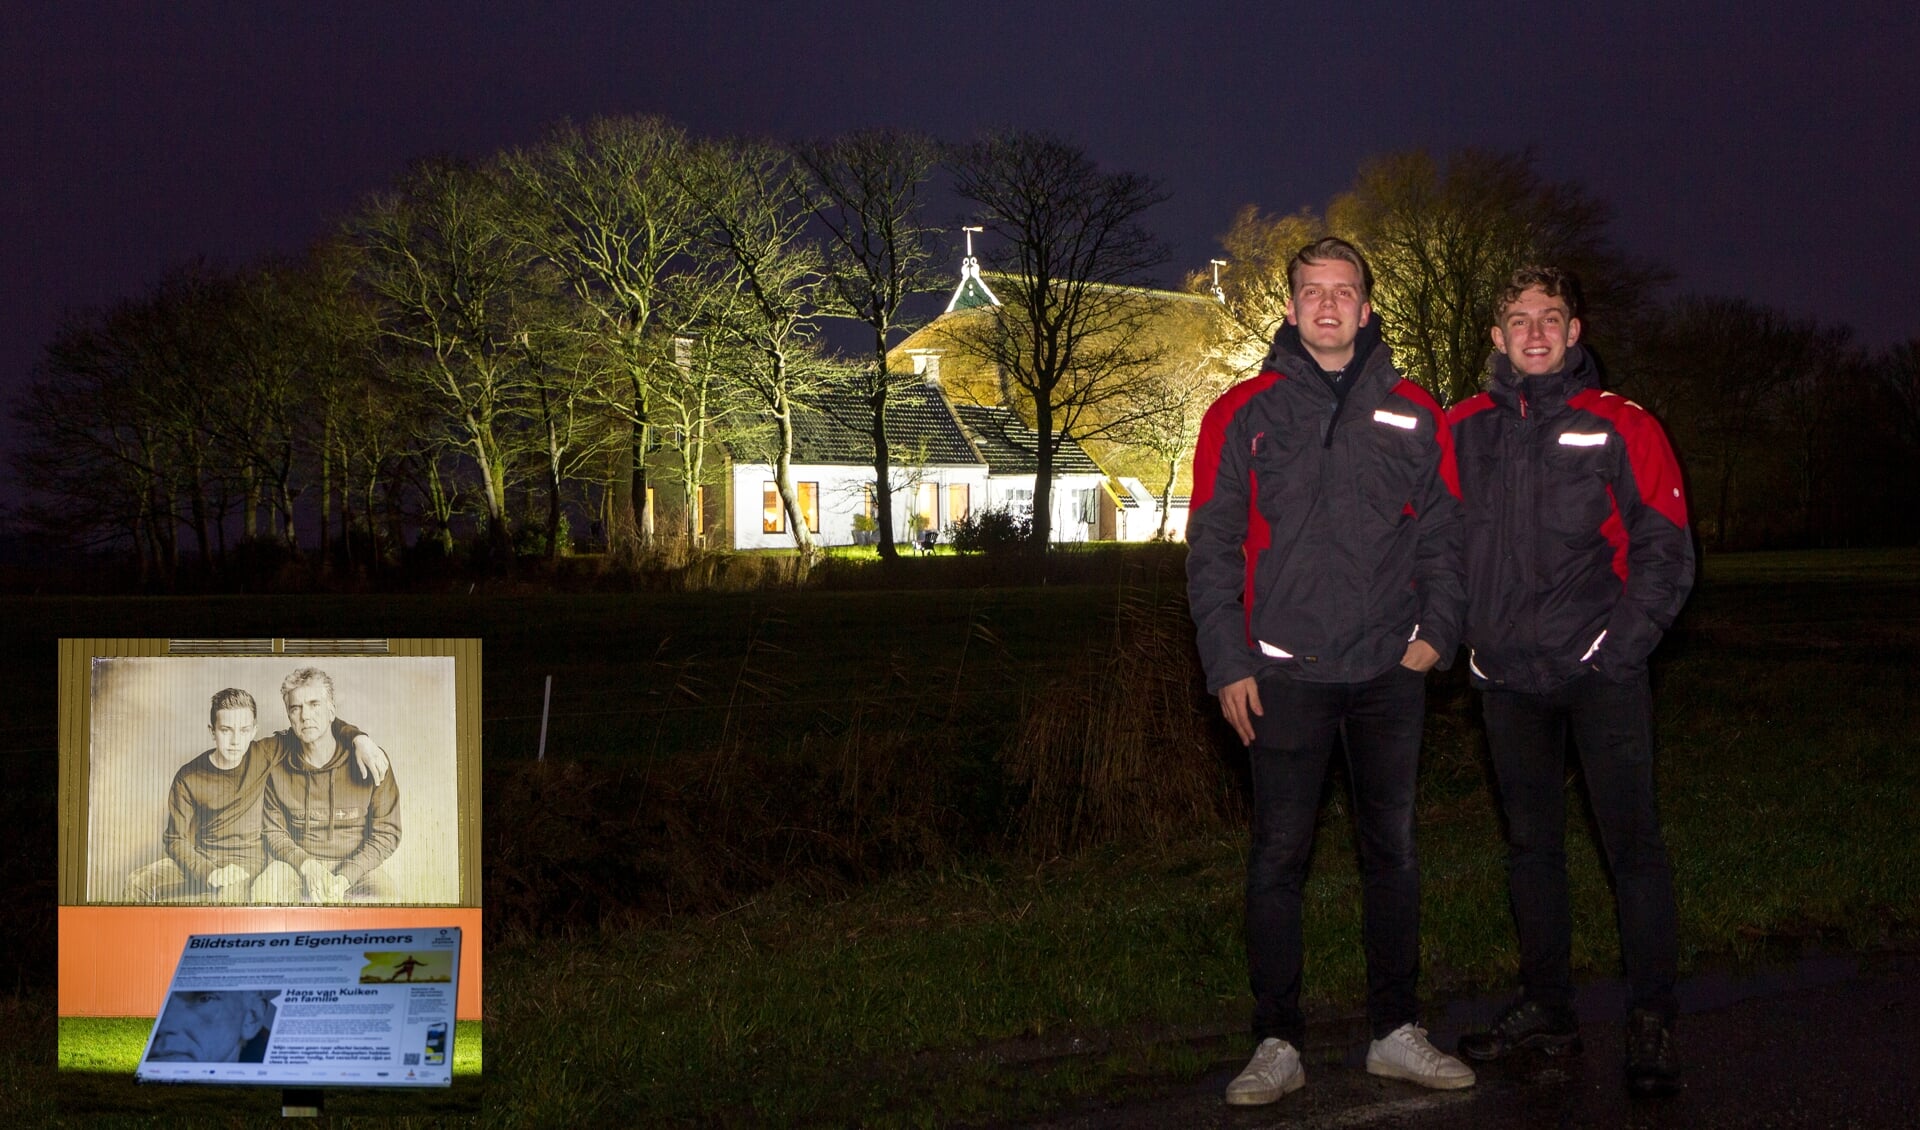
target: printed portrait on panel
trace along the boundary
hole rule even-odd
[[[92,667],[87,897],[89,903],[152,905],[393,905],[458,903],[460,891],[454,659],[447,657],[286,656],[268,657],[94,658]]]

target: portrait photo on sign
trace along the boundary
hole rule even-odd
[[[87,901],[94,904],[177,905],[363,905],[456,904],[460,898],[455,666],[450,656],[260,656],[93,658],[88,766]]]
[[[272,1033],[278,989],[250,989],[246,990],[178,991],[171,994],[155,1025],[145,1059],[150,1062],[261,1063]]]

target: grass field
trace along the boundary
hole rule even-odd
[[[234,1115],[278,1116],[279,1088],[250,1088],[140,1087],[131,1081],[154,1021],[148,1018],[63,1018],[58,1020],[60,1091],[59,1108],[78,1119],[92,1113],[113,1112],[200,1118]],[[480,1022],[457,1022],[454,1044],[454,1088],[443,1091],[368,1091],[342,1095],[339,1101],[329,1100],[329,1113],[341,1115],[360,1114],[428,1119],[476,1119],[482,1106],[477,1086],[482,1075],[483,1035]]]
[[[490,1125],[941,1125],[1019,1117],[1085,1096],[1154,1088],[1241,1056],[1246,1003],[1239,923],[1244,834],[1224,823],[1152,844],[1117,842],[1057,855],[975,850],[849,878],[763,883],[724,907],[633,917],[619,930],[568,926],[501,939],[489,928],[487,1025],[494,1037],[479,1121]],[[334,601],[1,601],[43,635],[206,635],[209,616],[238,633],[485,635],[489,764],[528,758],[541,676],[552,672],[569,720],[549,734],[549,758],[641,766],[717,740],[806,752],[865,727],[948,733],[954,750],[994,753],[1046,692],[1048,673],[1112,631],[1112,586],[1004,590],[791,592],[725,597],[380,598]],[[1920,785],[1920,554],[1905,552],[1710,557],[1697,595],[1657,660],[1661,800],[1679,893],[1684,965],[1768,961],[1813,945],[1875,948],[1920,940],[1920,826],[1910,816]],[[1498,833],[1471,696],[1454,674],[1434,681],[1420,807],[1426,992],[1444,996],[1505,987],[1515,968]],[[1355,1014],[1360,996],[1358,877],[1339,793],[1325,808],[1308,895],[1308,1007],[1320,1017]],[[86,1095],[52,1067],[51,973],[23,930],[15,990],[0,986],[0,1122],[48,1119]],[[1569,791],[1578,968],[1602,976],[1617,967],[1611,902],[1576,790]],[[51,750],[34,725],[52,714],[51,643],[4,660],[26,709],[7,722],[10,748]],[[4,813],[15,826],[51,802],[52,775],[8,759]],[[50,879],[50,862],[5,865],[9,894]],[[96,1094],[90,1115],[142,1116]],[[199,1124],[207,1109],[170,1109],[173,1125]]]

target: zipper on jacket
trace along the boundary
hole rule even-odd
[[[1349,387],[1345,395],[1335,394],[1335,403],[1328,418],[1323,439],[1323,449],[1330,449],[1332,445],[1332,440],[1337,423],[1343,412],[1345,405],[1356,390],[1355,387]],[[1357,384],[1360,375],[1356,374],[1352,379]]]

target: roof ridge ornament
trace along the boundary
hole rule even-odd
[[[986,305],[998,306],[1002,303],[987,285],[981,275],[979,260],[975,255],[972,243],[973,233],[985,231],[982,226],[963,226],[960,230],[965,233],[966,253],[962,263],[961,280],[946,308],[945,313]]]

